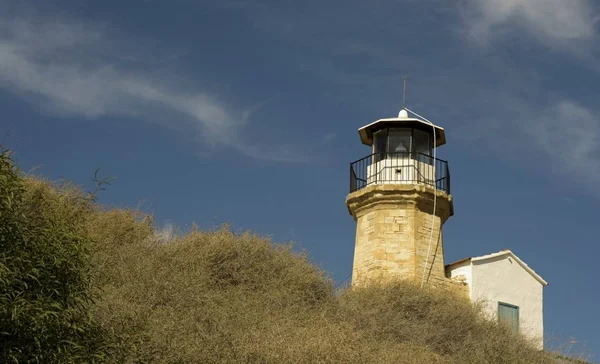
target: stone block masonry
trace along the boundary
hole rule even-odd
[[[426,284],[443,287],[457,287],[462,284],[447,279],[445,275],[443,252],[443,239],[440,226],[453,214],[452,196],[442,191],[436,191],[431,187],[421,184],[375,184],[348,195],[346,202],[350,213],[356,221],[356,237],[352,279],[352,285],[358,285],[362,283],[398,279],[414,279],[420,282],[424,274]],[[435,215],[433,213],[433,202],[434,192],[437,198]]]

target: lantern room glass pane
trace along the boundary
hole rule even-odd
[[[389,149],[388,149],[390,153],[406,153],[408,154],[411,150],[411,129],[389,129]]]
[[[374,158],[376,163],[377,162],[385,158],[387,150],[387,139],[388,131],[386,128],[375,133],[374,134],[373,153],[375,154]]]
[[[374,133],[374,153],[384,153],[386,152],[387,142],[387,129],[384,129]]]
[[[430,137],[429,133],[419,130],[415,129],[413,132],[413,146],[414,150],[417,154],[420,153],[427,155],[431,154],[431,145]]]

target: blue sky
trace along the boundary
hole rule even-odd
[[[314,2],[222,0],[122,1],[87,2],[63,0],[51,4],[0,0],[0,133],[7,134],[4,145],[14,150],[20,166],[53,179],[66,179],[93,189],[89,179],[99,167],[103,176],[117,176],[100,201],[109,205],[139,207],[153,214],[166,233],[176,226],[185,230],[194,222],[204,229],[230,222],[234,229],[251,229],[281,242],[294,241],[341,284],[351,273],[355,225],[344,204],[348,188],[348,163],[370,153],[360,142],[356,129],[379,118],[396,116],[401,106],[403,74],[408,76],[407,106],[446,129],[448,144],[438,149],[438,156],[449,161],[456,214],[444,225],[445,262],[510,248],[551,284],[545,289],[545,337],[575,338],[574,348],[600,353],[599,274],[596,266],[599,247],[600,122],[598,100],[600,75],[599,8],[589,0],[434,0]]]

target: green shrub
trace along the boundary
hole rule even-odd
[[[48,184],[32,180],[23,180],[7,152],[3,151],[0,155],[0,343],[0,362],[5,363],[35,362],[40,363],[93,362],[102,361],[106,353],[105,332],[93,322],[88,309],[91,303],[90,288],[90,267],[87,249],[89,242],[81,222],[82,212],[90,207],[81,194],[62,192],[49,188]]]

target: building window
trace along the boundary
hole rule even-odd
[[[388,138],[388,130],[384,129],[374,133],[374,144],[373,142],[374,149],[373,151],[375,155],[375,162],[385,159],[386,154],[387,150]]]
[[[413,132],[413,139],[412,144],[413,154],[413,158],[421,162],[426,164],[433,165],[433,159],[431,156],[431,150],[432,144],[430,140],[430,135],[426,132],[420,130],[414,129]]]
[[[374,133],[372,148],[374,163],[388,158],[397,159],[411,158],[427,164],[433,165],[433,158],[431,157],[432,145],[432,139],[429,133],[417,129],[407,128],[385,128]]]
[[[388,151],[391,153],[400,153],[400,155],[396,155],[396,157],[408,157],[411,150],[411,129],[390,129],[389,132]]]
[[[499,322],[506,324],[513,332],[518,333],[519,331],[519,307],[514,305],[509,304],[502,302],[498,302],[498,318]]]
[[[415,129],[413,132],[413,149],[415,153],[421,153],[426,155],[430,155],[431,151],[432,144],[430,140],[430,136],[429,133],[419,130]]]

